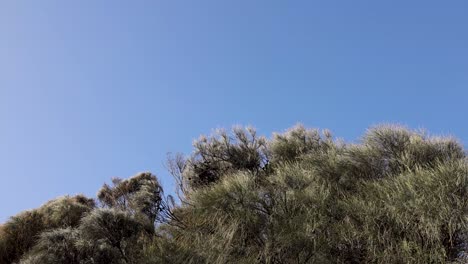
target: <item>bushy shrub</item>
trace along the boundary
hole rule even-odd
[[[194,153],[187,161],[182,174],[183,180],[193,189],[209,185],[216,182],[223,176],[232,172],[241,170],[250,171],[257,174],[265,167],[267,160],[265,153],[267,143],[265,137],[259,137],[254,129],[249,127],[248,128],[234,127],[230,134],[224,130],[219,130],[213,135],[209,137],[202,136],[193,143],[195,149]]]
[[[144,216],[148,219],[150,223],[154,223],[158,217],[158,213],[162,210],[163,192],[161,185],[155,176],[150,173],[141,173],[128,179],[113,178],[112,181],[113,185],[111,186],[105,184],[99,191],[97,196],[100,202],[105,206],[109,208],[115,208],[129,212],[139,217]]]
[[[46,228],[43,219],[43,215],[34,210],[32,211],[26,211],[10,218],[0,229],[0,263],[14,263],[35,244],[38,235]]]
[[[252,170],[227,170],[215,183],[206,188],[196,189],[192,191],[183,206],[174,211],[178,219],[164,229],[173,239],[166,243],[176,243],[178,249],[191,249],[194,253],[186,255],[181,263],[193,262],[204,263],[443,263],[458,260],[465,252],[468,223],[468,169],[463,148],[457,141],[451,138],[431,137],[424,133],[410,130],[399,126],[381,126],[370,129],[358,144],[347,144],[333,139],[328,131],[320,135],[319,131],[298,126],[282,134],[277,134],[268,144],[268,155],[271,159],[269,171],[259,181]]]
[[[43,232],[30,252],[21,260],[20,264],[40,264],[44,263],[55,264],[61,263],[74,264],[79,264],[84,263],[81,255],[76,246],[78,240],[79,234],[76,229],[68,228],[59,228],[51,231]]]
[[[115,209],[96,209],[83,218],[80,225],[76,228],[61,228],[41,233],[34,246],[24,257],[21,262],[25,264],[58,263],[80,264],[105,263],[117,264],[136,263],[140,263],[142,257],[143,243],[149,234],[147,234],[143,223],[139,222],[134,216],[126,212]]]
[[[138,260],[141,256],[140,252],[143,250],[142,243],[146,234],[145,224],[141,222],[128,212],[112,209],[97,209],[83,219],[81,224],[78,229],[80,233],[81,240],[78,246],[84,251],[87,258],[92,258],[99,263],[138,263]]]
[[[37,209],[23,212],[10,218],[5,224],[0,227],[0,263],[11,263],[15,262],[35,244],[41,233],[55,228],[70,227],[75,227],[80,223],[80,219],[94,208],[94,201],[81,195],[75,196],[64,196],[50,201]]]
[[[128,179],[114,179],[112,185],[106,185],[97,193],[102,208],[95,208],[94,201],[82,196],[60,198],[49,202],[40,208],[19,214],[0,227],[0,263],[15,263],[22,257],[22,263],[114,263],[118,264],[139,263],[145,264],[168,263],[264,263],[466,263],[468,256],[468,161],[462,145],[452,138],[430,136],[426,133],[389,125],[373,127],[356,143],[347,143],[334,139],[329,131],[311,130],[299,125],[281,134],[275,134],[271,140],[259,137],[253,129],[236,128],[230,133],[219,131],[211,137],[202,137],[194,143],[194,154],[187,159],[179,155],[170,160],[168,167],[175,176],[182,195],[179,206],[169,197],[165,197],[157,178],[150,173],[142,173]]]
[[[334,145],[333,139],[330,131],[324,130],[321,134],[318,129],[306,129],[303,125],[299,124],[287,130],[285,133],[274,133],[273,138],[269,143],[269,148],[268,148],[271,158],[271,162],[275,163],[287,161],[291,162],[307,154],[311,155],[326,151],[332,145]]]

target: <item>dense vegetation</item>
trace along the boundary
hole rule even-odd
[[[276,134],[270,139],[258,136],[252,128],[234,128],[231,132],[219,131],[209,137],[202,137],[194,142],[194,153],[186,158],[181,155],[168,157],[168,169],[177,181],[179,201],[176,205],[172,196],[165,196],[157,179],[152,173],[142,173],[128,179],[113,179],[111,185],[104,185],[98,193],[96,200],[79,195],[60,197],[45,204],[37,209],[24,212],[12,217],[0,227],[0,263],[274,263],[464,263],[468,236],[468,162],[462,145],[452,138],[432,137],[425,133],[396,126],[381,126],[370,129],[357,144],[346,143],[333,137],[330,132],[296,126],[281,134]]]

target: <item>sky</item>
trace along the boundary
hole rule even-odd
[[[382,123],[399,123],[415,129],[424,128],[432,134],[456,136],[465,146],[468,141],[467,107],[468,93],[468,0],[438,1],[363,1],[278,1],[274,0],[124,1],[87,0],[73,1],[16,1],[0,2],[0,223],[22,210],[34,208],[57,196],[82,193],[94,197],[98,189],[113,177],[128,177],[143,171],[151,171],[159,177],[167,193],[173,193],[173,182],[164,166],[167,152],[191,153],[193,140],[201,134],[209,134],[213,129],[240,124],[255,126],[260,134],[270,136],[275,131],[282,131],[298,123],[315,128],[328,128],[339,138],[356,143],[368,127]]]

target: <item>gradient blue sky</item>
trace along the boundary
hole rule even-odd
[[[468,0],[440,1],[293,1],[253,0],[219,1],[101,1],[91,0],[69,1],[17,1],[0,2],[0,222],[22,210],[36,207],[58,195],[82,193],[93,197],[102,184],[114,176],[127,177],[141,171],[152,171],[160,177],[168,192],[172,191],[171,180],[163,165],[167,151],[190,153],[192,139],[219,127],[228,127],[234,124],[252,124],[263,134],[284,130],[299,121],[310,127],[329,128],[339,137],[356,141],[369,126],[384,122],[398,122],[413,128],[425,128],[435,134],[452,134],[468,143],[467,107],[468,92]]]

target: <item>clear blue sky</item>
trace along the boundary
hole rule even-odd
[[[151,171],[160,177],[168,192],[172,191],[171,180],[163,165],[167,151],[190,153],[192,139],[219,127],[229,127],[234,124],[252,124],[263,134],[284,130],[299,121],[310,127],[329,128],[338,136],[348,140],[357,140],[369,126],[384,122],[398,122],[413,128],[423,127],[435,134],[453,134],[466,144],[468,140],[467,110],[468,92],[468,0],[440,1],[274,1],[270,0],[202,1],[23,1],[0,2],[0,223],[19,211],[36,207],[58,195],[82,193],[93,197],[102,184],[114,176],[127,177],[141,171]]]

